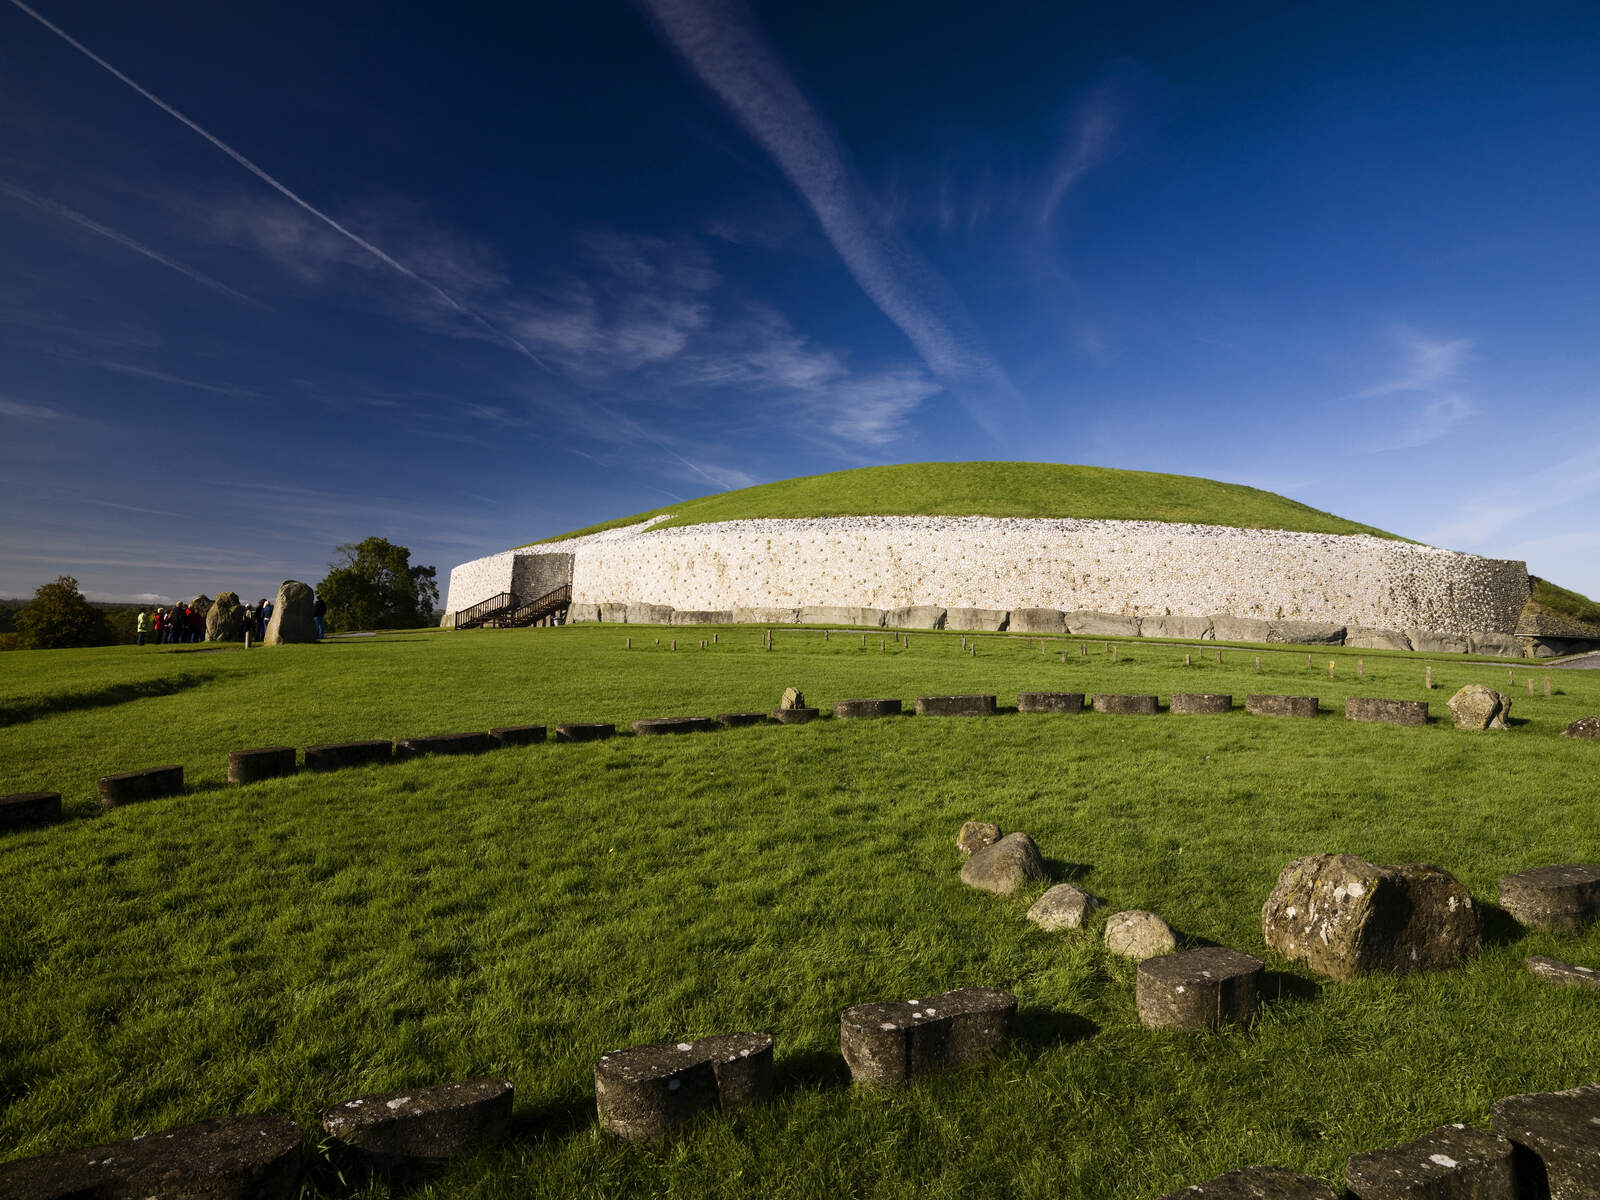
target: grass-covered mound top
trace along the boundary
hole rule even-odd
[[[1395,535],[1323,512],[1271,492],[1196,477],[1076,465],[1022,462],[934,462],[870,467],[786,480],[702,497],[580,529],[544,540],[555,541],[640,522],[656,515],[671,514],[656,528],[744,519],[922,515],[1143,520],[1336,534]]]
[[[1581,594],[1558,586],[1537,576],[1530,576],[1531,595],[1523,611],[1518,631],[1557,637],[1600,638],[1600,605]]]

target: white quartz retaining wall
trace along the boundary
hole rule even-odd
[[[966,517],[853,517],[797,520],[746,520],[655,530],[635,526],[475,560],[452,571],[448,607],[452,612],[509,587],[511,553],[566,552],[574,554],[573,604],[648,603],[689,610],[854,606],[888,609],[919,605],[1000,609],[1041,608],[1152,616],[1232,616],[1458,632],[1511,632],[1529,592],[1525,565],[1364,535],[1332,535],[1148,522]]]

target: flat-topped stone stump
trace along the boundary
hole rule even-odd
[[[1425,726],[1428,722],[1428,702],[1365,697],[1348,697],[1345,702],[1344,716],[1350,720],[1372,723],[1385,723],[1402,726]]]
[[[370,1164],[390,1166],[436,1162],[455,1157],[502,1135],[510,1120],[514,1097],[513,1084],[504,1078],[484,1078],[354,1098],[330,1107],[322,1115],[322,1125],[344,1148]]]
[[[1267,1166],[1251,1166],[1227,1172],[1205,1183],[1182,1188],[1162,1196],[1158,1200],[1339,1200],[1331,1186],[1315,1178],[1285,1169]]]
[[[1264,975],[1264,963],[1250,955],[1220,947],[1209,947],[1142,960],[1137,971],[1136,999],[1140,1021],[1148,1027],[1193,1030],[1213,1028],[1226,1024],[1247,1024],[1255,1016],[1259,987]]]
[[[495,747],[495,740],[486,732],[457,733],[429,735],[397,739],[394,744],[394,757],[405,759],[437,754],[451,755],[482,753]]]
[[[597,1109],[602,1129],[631,1141],[656,1140],[666,1136],[700,1113],[720,1105],[726,1111],[771,1095],[774,1038],[763,1032],[741,1032],[688,1041],[633,1047],[604,1055],[595,1066]]]
[[[1026,833],[1013,832],[993,843],[975,851],[963,865],[960,874],[961,879],[970,886],[998,894],[1011,894],[1025,883],[1048,881],[1049,875],[1037,846]]]
[[[715,722],[709,717],[684,716],[643,719],[632,722],[632,729],[635,735],[647,736],[682,733],[707,732],[715,728]]]
[[[1600,1195],[1600,1084],[1592,1084],[1567,1091],[1518,1095],[1498,1100],[1492,1107],[1492,1129],[1508,1139],[1517,1147],[1517,1169],[1523,1197],[1554,1200],[1591,1200]]]
[[[271,747],[229,752],[227,756],[227,779],[230,784],[245,784],[294,774],[296,770],[297,753],[294,747]]]
[[[715,719],[718,724],[729,728],[765,724],[769,718],[765,712],[744,712],[742,713],[727,713],[717,714]]]
[[[0,832],[30,828],[54,823],[62,819],[61,795],[53,792],[35,792],[0,796]]]
[[[540,724],[498,728],[489,730],[489,737],[502,746],[526,745],[546,742],[547,726]]]
[[[970,717],[993,716],[997,711],[996,696],[992,694],[952,695],[918,697],[915,702],[915,713],[924,716]]]
[[[1018,694],[1018,711],[1022,713],[1038,713],[1049,712],[1073,714],[1082,713],[1085,697],[1084,693],[1066,692],[1030,692]]]
[[[100,777],[97,783],[98,799],[103,808],[112,808],[124,804],[180,794],[183,790],[183,768],[179,765],[171,765]]]
[[[802,707],[780,708],[771,712],[771,718],[781,724],[804,724],[816,719],[819,714],[818,707]]]
[[[1016,1000],[1010,992],[986,987],[969,987],[921,1000],[872,1003],[850,1007],[841,1014],[841,1049],[854,1082],[888,1086],[902,1086],[915,1074],[951,1069],[979,1061],[1005,1042],[1016,1014]]]
[[[1233,698],[1231,694],[1189,693],[1172,693],[1169,700],[1169,709],[1171,713],[1181,715],[1211,715],[1227,713],[1232,710]]]
[[[899,698],[883,699],[866,698],[836,701],[833,705],[834,717],[840,719],[865,718],[876,718],[897,715],[902,713],[902,702]]]
[[[1315,696],[1247,695],[1245,703],[1246,713],[1255,716],[1310,718],[1317,716],[1319,700]]]
[[[1440,1127],[1405,1145],[1353,1155],[1346,1162],[1346,1181],[1351,1200],[1517,1200],[1512,1144],[1505,1137],[1484,1129],[1457,1124]]]
[[[313,745],[304,748],[304,764],[307,771],[324,771],[390,762],[393,756],[392,742],[385,740],[368,740],[346,743]]]
[[[616,731],[614,725],[609,723],[562,723],[555,726],[555,741],[560,742],[586,742],[602,740],[612,737]]]
[[[1499,881],[1500,905],[1526,928],[1575,933],[1600,917],[1600,866],[1585,864],[1571,864],[1540,867],[1503,877]]]
[[[93,1200],[128,1197],[170,1197],[203,1200],[288,1200],[298,1194],[301,1166],[301,1135],[295,1123],[279,1116],[255,1115],[215,1119],[119,1142],[0,1164],[0,1196],[10,1200]]]
[[[1572,985],[1600,992],[1600,970],[1566,963],[1551,957],[1535,955],[1527,958],[1527,966],[1530,972],[1544,981],[1559,985]]]
[[[1096,713],[1125,715],[1156,715],[1159,711],[1158,697],[1154,695],[1137,695],[1095,694],[1092,701],[1093,709]]]

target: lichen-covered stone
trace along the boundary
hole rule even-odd
[[[946,617],[946,609],[936,606],[919,605],[894,608],[885,611],[884,624],[892,628],[902,628],[936,630],[944,628]]]
[[[1568,864],[1535,868],[1501,878],[1499,886],[1500,905],[1524,927],[1574,933],[1600,918],[1600,866],[1585,864]]]
[[[1426,702],[1385,698],[1357,697],[1348,697],[1345,702],[1345,717],[1350,720],[1371,723],[1385,723],[1402,726],[1420,726],[1428,724],[1428,706]]]
[[[264,642],[270,645],[316,642],[316,630],[313,612],[314,596],[312,589],[304,583],[296,580],[286,580],[280,586],[265,633]]]
[[[1197,640],[1210,640],[1213,636],[1213,627],[1211,619],[1205,616],[1147,615],[1141,619],[1140,635],[1146,638]]]
[[[1008,628],[1009,610],[969,607],[952,607],[947,609],[944,628],[948,630],[968,632],[999,632]]]
[[[1141,630],[1141,621],[1137,615],[1094,611],[1073,611],[1064,614],[1068,632],[1073,635],[1104,637],[1138,637]]]
[[[1563,736],[1575,738],[1600,739],[1600,716],[1591,715],[1579,719],[1571,723],[1563,732]]]
[[[832,708],[836,719],[871,719],[901,714],[902,702],[897,698],[865,698],[837,701]]]
[[[1059,884],[1047,890],[1028,910],[1026,918],[1047,931],[1082,928],[1090,914],[1103,903],[1099,899],[1071,884]]]
[[[1169,698],[1169,711],[1176,715],[1214,715],[1228,713],[1232,708],[1232,694],[1182,693],[1172,693]]]
[[[1518,1200],[1511,1143],[1504,1137],[1488,1130],[1457,1124],[1440,1127],[1405,1145],[1352,1155],[1346,1162],[1346,1182],[1352,1200]]]
[[[1254,1018],[1264,967],[1258,958],[1222,947],[1206,948],[1145,959],[1139,964],[1136,983],[1136,1003],[1141,1022],[1149,1027],[1200,1030],[1228,1024],[1247,1024]]]
[[[1064,635],[1067,631],[1065,615],[1061,610],[1046,608],[1020,608],[1011,610],[1007,627],[1010,632],[1038,635]]]
[[[207,642],[238,641],[243,640],[243,608],[237,595],[229,590],[220,593],[207,612],[205,619],[205,638]]]
[[[993,716],[996,712],[996,696],[992,694],[973,695],[919,696],[915,702],[915,713],[924,716]]]
[[[1031,692],[1018,694],[1018,711],[1022,713],[1036,713],[1049,712],[1069,714],[1082,713],[1085,697],[1084,693]]]
[[[1246,696],[1245,705],[1246,712],[1251,716],[1285,717],[1307,719],[1318,715],[1318,697],[1307,696],[1269,695],[1253,694]]]
[[[901,1086],[918,1074],[965,1066],[987,1057],[1006,1040],[1016,1013],[1016,1000],[1009,992],[987,987],[968,987],[918,1001],[872,1003],[850,1007],[841,1014],[841,1050],[855,1082],[885,1086]]]
[[[632,1047],[602,1056],[594,1070],[598,1116],[603,1129],[631,1141],[657,1140],[666,1136],[697,1115],[716,1106],[728,1111],[771,1095],[774,1039],[765,1032],[738,1032],[694,1040]]]
[[[1126,715],[1156,715],[1159,711],[1158,697],[1154,695],[1135,695],[1095,694],[1092,703],[1095,713]]]
[[[322,1124],[346,1151],[374,1164],[393,1165],[445,1161],[504,1134],[513,1108],[513,1084],[504,1078],[483,1078],[360,1097],[333,1105],[322,1114]]]
[[[996,843],[1001,837],[1001,829],[997,824],[972,820],[964,822],[959,832],[956,844],[959,851],[965,856],[970,856],[978,851]]]
[[[1509,728],[1506,720],[1511,710],[1511,701],[1507,696],[1483,685],[1471,683],[1461,688],[1446,702],[1456,728],[1474,731],[1505,730]]]
[[[1142,960],[1173,953],[1177,947],[1177,937],[1170,925],[1156,914],[1143,910],[1128,910],[1113,914],[1107,920],[1103,934],[1107,951],[1120,956]]]
[[[1048,881],[1049,875],[1037,846],[1026,833],[1012,832],[991,845],[976,851],[961,868],[961,879],[970,886],[998,894],[1011,894],[1026,883]]]
[[[1431,864],[1379,867],[1354,856],[1324,854],[1298,858],[1284,868],[1262,911],[1263,936],[1268,946],[1336,980],[1379,970],[1403,972],[1449,968],[1458,964],[1478,946],[1482,916],[1466,890],[1443,869]]]
[[[780,701],[779,708],[787,710],[792,709],[800,709],[806,707],[805,699],[802,692],[796,688],[791,687],[785,689]]]
[[[1567,1091],[1518,1095],[1498,1100],[1492,1107],[1492,1128],[1517,1146],[1517,1168],[1523,1196],[1543,1200],[1593,1200],[1600,1195],[1600,1084],[1592,1084]]]

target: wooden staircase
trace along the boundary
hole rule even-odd
[[[571,602],[571,585],[564,585],[535,598],[524,599],[511,592],[503,592],[454,613],[454,628],[459,630],[483,627],[505,628],[531,626],[539,623],[564,624]]]

